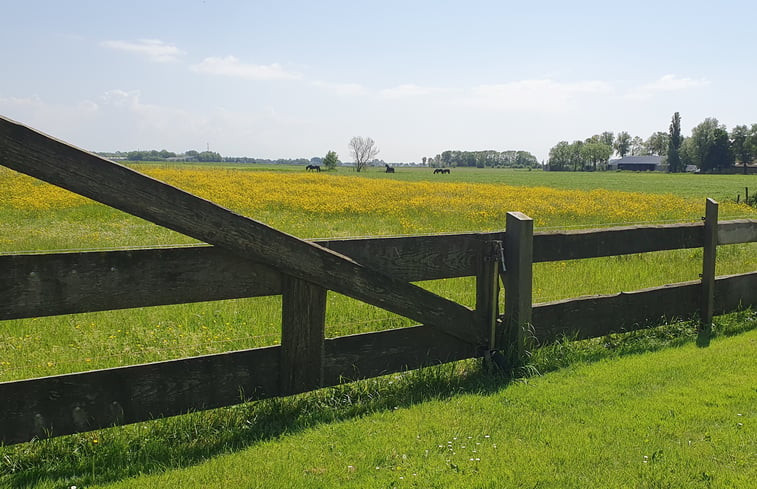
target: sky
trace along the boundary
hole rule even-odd
[[[378,158],[391,162],[417,162],[446,150],[526,150],[542,161],[558,141],[582,140],[604,131],[625,131],[645,139],[658,130],[667,132],[673,112],[680,112],[684,135],[707,117],[715,117],[730,130],[736,125],[757,123],[757,37],[755,31],[757,3],[752,0],[695,1],[473,1],[237,1],[203,0],[162,1],[0,0],[0,114],[87,150],[100,152],[160,149],[176,152],[210,149],[224,155],[275,159],[323,157],[331,149],[344,161],[351,161],[348,144],[353,136],[373,137],[380,151]]]

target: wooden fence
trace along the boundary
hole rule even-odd
[[[0,443],[13,444],[39,437],[62,435],[311,390],[346,381],[484,355],[493,350],[508,351],[513,364],[522,356],[526,329],[543,345],[563,335],[587,338],[637,329],[669,319],[700,314],[705,325],[717,314],[757,304],[757,272],[715,278],[716,246],[757,241],[757,220],[717,221],[717,203],[708,199],[704,223],[629,227],[534,234],[532,220],[519,212],[508,213],[505,232],[383,238],[304,241],[37,132],[12,121],[0,117],[0,163],[214,245],[187,248],[0,256],[0,320],[282,294],[281,345],[139,365],[0,383]],[[532,267],[534,263],[701,247],[705,250],[701,280],[612,295],[586,297],[541,304],[532,304]],[[332,290],[413,319],[419,326],[325,339],[326,290]],[[435,295],[410,282],[476,276],[476,308],[471,309]],[[504,315],[498,309],[500,279],[505,291]]]

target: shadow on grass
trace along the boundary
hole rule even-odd
[[[293,434],[320,424],[352,419],[373,413],[467,393],[489,394],[505,388],[513,380],[480,360],[467,360],[338,386],[289,397],[266,400],[143,423],[0,448],[0,486],[23,487],[45,486],[66,487],[108,483],[137,475],[191,466],[217,455],[245,448],[260,442]],[[683,322],[633,332],[574,342],[566,339],[535,350],[523,374],[545,373],[572,365],[589,363],[604,359],[674,347],[697,341],[698,336],[697,323]],[[757,312],[748,310],[716,318],[712,333],[716,336],[730,336],[757,328]]]

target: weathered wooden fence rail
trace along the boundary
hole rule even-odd
[[[0,383],[0,443],[18,443],[37,437],[55,436],[311,390],[349,380],[375,376],[436,363],[476,357],[494,349],[508,351],[512,361],[522,353],[526,325],[543,344],[565,334],[585,338],[645,327],[662,319],[700,315],[706,324],[714,314],[757,304],[757,272],[715,279],[714,263],[716,246],[757,241],[757,220],[717,222],[717,204],[709,200],[705,223],[632,227],[533,234],[533,221],[520,213],[508,213],[506,232],[303,242],[166,185],[140,175],[0,118],[0,163],[60,185],[215,244],[184,248],[0,256],[0,320],[282,294],[282,330],[281,345],[133,366]],[[533,305],[531,289],[533,263],[700,247],[705,249],[702,280],[607,296],[588,297]],[[425,323],[419,326],[326,339],[325,334],[326,290],[334,290]],[[471,310],[423,290],[409,282],[476,276],[476,308]],[[504,315],[498,315],[499,278],[506,288]],[[143,203],[137,205],[122,194],[124,180]],[[231,226],[242,226],[231,238],[221,236]],[[270,237],[286,257],[275,257]],[[300,252],[316,264],[301,263]],[[410,303],[395,287],[415,298]],[[333,266],[340,272],[328,278]]]

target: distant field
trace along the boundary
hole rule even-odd
[[[456,169],[449,175],[433,175],[431,169],[401,168],[393,175],[383,173],[374,168],[358,173],[342,167],[336,172],[309,173],[300,167],[273,165],[222,166],[218,165],[173,165],[137,164],[135,168],[292,234],[305,238],[347,236],[480,231],[502,229],[507,211],[521,211],[532,217],[537,228],[603,226],[644,222],[686,221],[697,220],[703,214],[705,197],[713,197],[721,201],[720,218],[757,216],[757,209],[732,203],[751,184],[757,192],[757,175],[677,175],[642,173],[560,173],[466,168]],[[0,251],[81,248],[189,243],[193,240],[5,169],[0,169],[0,246]]]
[[[744,197],[744,187],[751,187],[757,193],[757,175],[703,175],[690,173],[674,174],[654,172],[554,172],[484,168],[452,168],[450,175],[433,175],[433,168],[397,167],[395,174],[386,174],[381,167],[370,167],[358,174],[351,167],[340,167],[332,174],[359,176],[366,178],[383,178],[406,181],[450,181],[476,183],[488,183],[530,187],[539,186],[562,189],[589,190],[598,189],[663,194],[667,193],[683,197],[713,198],[720,201],[735,200],[737,193]],[[304,166],[278,165],[249,165],[204,164],[191,166],[198,168],[231,168],[250,171],[305,172]],[[131,164],[135,168],[153,165],[149,163]]]

